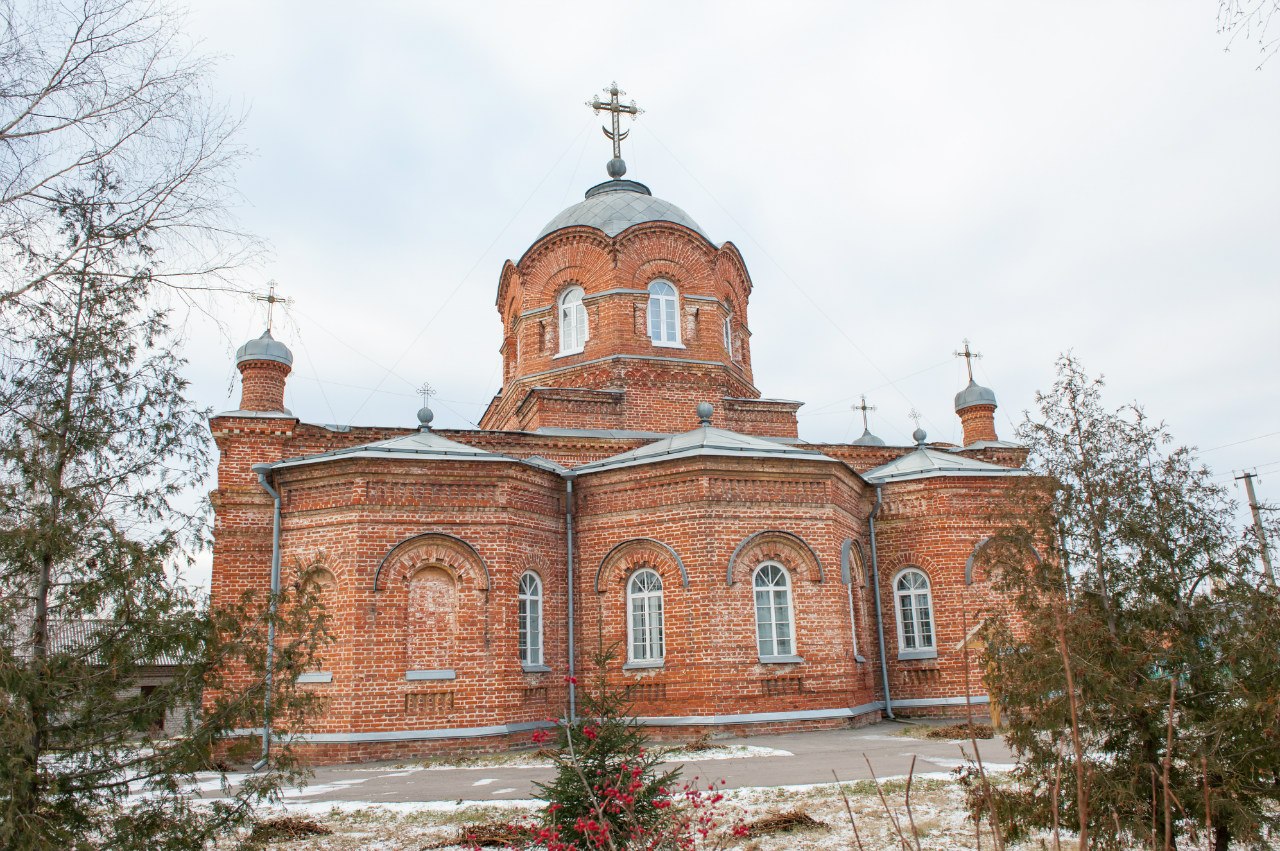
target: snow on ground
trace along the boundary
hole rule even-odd
[[[480,755],[453,760],[431,761],[415,764],[399,764],[394,767],[396,771],[408,774],[417,771],[467,770],[491,769],[495,767],[522,769],[544,769],[553,767],[553,762],[536,752],[516,752]],[[694,749],[676,747],[663,750],[664,762],[695,762],[732,759],[766,757],[787,757],[795,755],[788,750],[752,745],[721,745]],[[386,772],[386,766],[371,766],[351,770]]]
[[[872,780],[838,785],[833,783],[786,787],[743,788],[727,791],[721,809],[723,826],[799,809],[825,826],[742,840],[729,839],[723,847],[737,851],[832,851],[856,848],[853,824],[866,851],[901,851],[898,829],[908,836],[919,834],[921,851],[962,851],[978,847],[973,825],[966,813],[963,790],[948,773],[915,774],[912,785],[910,814],[905,807],[905,778],[886,778],[880,783],[889,807],[888,813]],[[309,816],[334,831],[333,835],[296,840],[273,847],[295,851],[355,851],[360,848],[381,851],[418,851],[424,847],[460,849],[466,846],[441,844],[456,839],[462,826],[497,821],[526,821],[536,814],[540,802],[530,800],[373,804],[368,802],[314,803],[288,802],[276,812]],[[1041,847],[1037,836],[1011,847],[1009,851],[1032,851]],[[982,846],[992,848],[991,835],[983,830]],[[848,794],[853,823],[846,809],[841,788]]]

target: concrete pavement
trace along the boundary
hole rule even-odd
[[[790,753],[725,759],[689,759],[681,761],[684,780],[699,778],[702,784],[722,780],[727,788],[816,784],[833,782],[833,769],[842,781],[870,779],[866,756],[880,778],[906,775],[913,755],[917,756],[916,774],[947,772],[961,762],[960,744],[969,752],[969,742],[927,740],[903,735],[904,723],[883,722],[863,728],[715,740],[714,745],[746,745]],[[285,792],[288,803],[366,802],[381,803],[518,800],[533,797],[533,783],[551,779],[552,768],[497,765],[445,767],[403,762],[318,767],[307,787]],[[1011,762],[1011,754],[1000,738],[978,741],[985,765],[999,769]]]

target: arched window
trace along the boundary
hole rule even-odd
[[[661,664],[664,658],[665,646],[663,624],[663,595],[661,579],[654,570],[646,568],[636,572],[628,582],[627,591],[629,664]]]
[[[795,656],[795,650],[790,580],[787,570],[775,562],[765,562],[755,572],[753,579],[757,633],[758,651],[761,659]]]
[[[412,670],[447,669],[451,664],[454,637],[457,633],[456,612],[456,584],[452,575],[442,567],[428,566],[418,570],[409,578],[408,597],[407,652],[408,668]]]
[[[583,302],[584,290],[580,287],[574,286],[566,290],[559,299],[560,354],[565,354],[583,351],[588,335],[587,316]]]
[[[539,666],[543,664],[543,649],[542,616],[543,607],[542,584],[538,576],[530,571],[521,576],[518,592],[518,639],[520,659],[523,666]]]
[[[676,346],[680,345],[678,314],[678,297],[676,289],[670,282],[660,279],[654,281],[649,285],[648,322],[650,336],[653,344]]]
[[[732,359],[732,315],[726,315],[723,320],[723,341],[726,355]]]
[[[908,568],[899,573],[895,580],[894,586],[898,607],[898,621],[899,655],[935,656],[936,650],[930,583],[925,573],[917,568]]]

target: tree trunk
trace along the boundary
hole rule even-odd
[[[1230,845],[1231,839],[1230,827],[1222,823],[1218,823],[1214,825],[1213,844],[1213,851],[1227,851]]]

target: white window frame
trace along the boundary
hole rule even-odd
[[[723,320],[723,330],[724,346],[727,357],[731,360],[733,356],[732,339],[732,314],[727,314]]]
[[[634,572],[627,582],[626,605],[628,660],[627,667],[659,667],[664,664],[665,650],[663,583],[657,572],[650,568],[643,568]],[[643,579],[645,587],[641,587]]]
[[[912,566],[899,571],[893,579],[893,583],[898,640],[898,659],[925,659],[937,657],[937,625],[932,598],[931,582],[927,574],[919,568]],[[928,634],[923,636],[921,614],[928,618]],[[909,587],[902,587],[909,577],[913,584]],[[923,585],[916,583],[917,578],[923,581]]]
[[[654,346],[681,348],[679,296],[678,291],[673,282],[660,278],[652,281],[648,286],[647,327],[650,339]],[[668,288],[670,292],[654,292],[662,288]]]
[[[790,573],[785,566],[775,561],[767,561],[760,564],[752,574],[752,588],[755,616],[757,650],[761,662],[802,662],[796,651],[796,627],[792,583]],[[786,615],[786,635],[780,637],[778,627],[782,622],[778,616],[780,612]],[[764,580],[769,584],[761,585],[761,576],[767,572],[772,575]],[[778,591],[785,595],[781,604],[776,597]],[[767,612],[768,618],[763,620],[761,615]]]
[[[579,353],[585,349],[585,342],[589,339],[589,325],[584,303],[585,293],[581,286],[573,286],[566,289],[557,300],[558,309],[559,351],[560,356]]]
[[[526,669],[544,668],[544,643],[543,638],[544,614],[542,581],[536,573],[526,571],[519,579],[517,600],[518,636],[518,647],[521,665]]]

